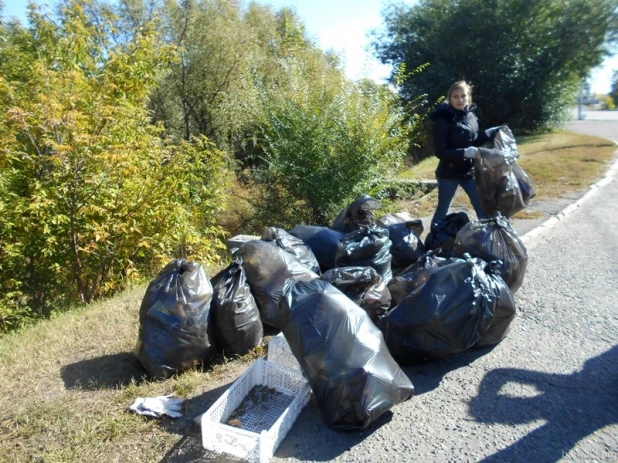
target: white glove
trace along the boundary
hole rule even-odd
[[[472,147],[465,148],[464,151],[464,157],[467,158],[475,158],[478,156],[479,152],[477,147],[471,146]]]
[[[164,415],[168,415],[172,418],[178,418],[182,416],[181,409],[184,400],[172,398],[172,395],[147,398],[137,398],[134,403],[130,407],[131,410],[141,415],[159,418]]]

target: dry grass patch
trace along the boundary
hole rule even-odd
[[[421,161],[416,165],[403,169],[398,173],[397,178],[402,179],[425,180],[435,180],[435,170],[438,164],[438,158],[431,156]]]
[[[226,209],[217,213],[217,223],[221,226],[232,236],[239,234],[247,234],[247,230],[253,219],[255,212],[255,202],[261,198],[261,192],[257,187],[253,186],[247,182],[242,182],[235,178]]]
[[[554,133],[521,138],[518,142],[518,149],[520,153],[519,163],[531,179],[539,199],[560,197],[570,192],[587,188],[601,178],[608,168],[614,158],[616,147],[612,142],[601,138],[565,132]]]
[[[0,342],[0,455],[11,455],[10,461],[83,462],[122,461],[160,461],[182,436],[178,429],[191,423],[190,418],[206,410],[205,394],[215,388],[233,381],[256,356],[264,356],[265,350],[260,346],[240,360],[221,359],[202,371],[197,369],[164,381],[148,381],[133,352],[139,329],[138,315],[146,284],[128,290],[114,298],[72,311],[3,337]],[[165,419],[159,421],[144,418],[128,411],[129,405],[138,397],[164,395],[172,393],[187,399],[185,424]],[[208,274],[213,276],[215,271],[209,269]]]
[[[524,210],[517,212],[513,217],[513,218],[518,219],[537,219],[543,217],[544,214],[538,211],[535,211]]]

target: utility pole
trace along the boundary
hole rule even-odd
[[[582,107],[583,92],[584,84],[585,81],[582,81],[580,85],[578,100],[578,120],[583,120],[584,118]]]

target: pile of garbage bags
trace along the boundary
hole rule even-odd
[[[327,424],[334,429],[348,431],[364,429],[391,407],[410,398],[415,388],[400,366],[448,358],[471,348],[497,344],[505,338],[517,311],[514,296],[524,280],[528,260],[526,248],[507,220],[535,194],[529,180],[517,164],[516,145],[507,126],[500,130],[492,147],[483,151],[476,175],[479,193],[492,219],[472,221],[464,212],[449,214],[432,228],[423,242],[423,222],[406,213],[388,214],[375,218],[381,203],[368,195],[362,195],[342,210],[329,227],[300,224],[287,231],[273,226],[265,229],[261,237],[244,242],[232,253],[232,263],[209,281],[200,265],[180,259],[170,262],[149,285],[140,308],[140,326],[136,355],[149,374],[156,378],[164,378],[210,360],[219,351],[242,355],[263,342],[264,326],[282,332],[309,383]]]
[[[420,272],[417,288],[405,296],[386,316],[381,318],[378,325],[386,339],[387,346],[396,360],[403,365],[421,363],[425,361],[446,358],[464,351],[480,342],[485,345],[497,311],[503,305],[514,308],[512,296],[505,283],[493,265],[465,254],[463,258],[452,257],[447,259],[428,273]],[[500,335],[492,334],[490,339],[501,340],[506,333],[501,331]],[[417,279],[417,273],[413,272],[408,277],[413,280]],[[505,332],[507,328],[506,323],[501,323]]]
[[[200,364],[207,364],[220,349],[232,355],[243,355],[260,344],[263,338],[263,326],[256,302],[247,282],[245,272],[238,258],[209,281],[201,265],[180,258],[169,263],[148,286],[139,311],[139,332],[135,352],[138,360],[153,379],[165,379]]]

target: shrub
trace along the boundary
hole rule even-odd
[[[303,78],[303,73],[296,70],[293,91],[282,92],[280,96],[263,94],[263,117],[259,124],[261,161],[256,163],[255,178],[265,191],[266,202],[259,212],[273,221],[269,224],[286,228],[302,222],[324,226],[349,202],[362,193],[371,193],[371,187],[383,176],[390,176],[403,160],[408,142],[409,130],[395,95],[386,87],[367,82],[351,83],[344,80],[309,81]]]
[[[229,170],[224,155],[202,137],[175,146],[161,138],[162,128],[151,125],[146,107],[148,95],[163,64],[173,58],[173,49],[159,47],[153,29],[144,28],[125,49],[107,47],[103,25],[91,25],[83,11],[86,1],[69,1],[57,24],[35,13],[30,31],[14,25],[2,30],[6,45],[0,52],[5,71],[0,77],[0,213],[0,331],[19,325],[19,318],[48,316],[53,309],[72,302],[89,302],[98,297],[110,295],[124,287],[128,281],[148,276],[174,256],[193,257],[207,263],[216,260],[223,232],[215,223],[213,214],[223,206]]]
[[[601,109],[606,110],[614,110],[616,107],[615,103],[613,99],[610,95],[596,95],[596,98],[600,101],[601,107]]]

